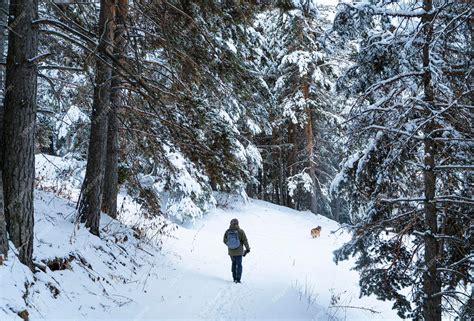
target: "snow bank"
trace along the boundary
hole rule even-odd
[[[35,230],[34,261],[39,266],[35,275],[17,260],[15,254],[11,251],[8,259],[0,269],[0,281],[2,288],[0,295],[0,320],[20,320],[16,313],[26,309],[31,320],[93,319],[106,317],[110,319],[118,318],[130,306],[137,305],[137,292],[141,292],[146,285],[148,277],[147,271],[158,264],[160,255],[156,247],[151,246],[142,239],[138,239],[134,230],[103,215],[101,219],[101,238],[92,235],[85,228],[75,229],[74,224],[75,204],[47,192],[35,191]]]

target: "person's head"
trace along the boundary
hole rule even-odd
[[[238,219],[235,218],[231,220],[230,223],[231,226],[238,226],[239,224],[239,223]]]

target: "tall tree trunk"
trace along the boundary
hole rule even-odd
[[[424,177],[425,199],[424,203],[425,229],[426,230],[424,238],[425,246],[424,258],[426,267],[423,277],[423,291],[425,295],[423,305],[423,313],[425,321],[441,321],[441,288],[441,284],[437,270],[438,264],[438,255],[439,245],[437,240],[434,235],[438,232],[437,223],[437,212],[435,200],[436,184],[436,178],[434,170],[435,164],[436,146],[432,136],[434,125],[432,121],[424,129],[425,136],[424,147]],[[429,14],[425,14],[422,19],[424,36],[423,53],[423,65],[425,72],[423,76],[424,94],[424,100],[429,107],[434,110],[434,93],[432,83],[432,78],[430,68],[430,46],[432,41],[433,29],[432,25],[433,15]],[[423,7],[426,13],[432,11],[432,0],[423,0]],[[427,110],[426,117],[432,117],[431,111]]]
[[[3,180],[2,176],[3,168],[3,115],[4,114],[3,105],[0,105],[0,257],[2,256],[6,257],[8,253],[8,241],[4,205]],[[2,83],[3,86],[3,80]]]
[[[84,221],[92,234],[99,235],[99,229],[101,205],[105,167],[107,132],[107,120],[110,102],[111,74],[110,57],[113,53],[113,43],[115,8],[115,1],[111,0],[101,0],[99,22],[99,37],[98,56],[96,60],[96,70],[94,94],[93,100],[90,137],[88,151],[88,158],[85,177],[81,192],[78,214],[82,223]]]
[[[8,11],[9,13],[8,4],[8,0],[0,0],[0,60],[2,64],[5,62],[5,50],[7,42],[7,30],[6,26],[8,22]],[[3,93],[4,89],[4,76],[5,72],[4,71],[5,67],[2,65],[0,68],[0,89]],[[4,97],[2,96],[2,102]]]
[[[286,168],[286,163],[283,156],[282,147],[278,147],[279,156],[278,173],[279,180],[280,196],[281,194],[280,201],[280,205],[285,206],[287,206],[287,190],[286,177],[286,173],[285,166]]]
[[[34,213],[33,195],[35,172],[34,154],[36,109],[36,93],[37,83],[36,66],[34,60],[38,50],[38,29],[31,23],[37,19],[38,7],[37,0],[11,0],[9,10],[9,38],[6,72],[6,85],[4,105],[3,152],[3,185],[5,201],[5,214],[9,238],[18,249],[20,262],[32,267]]]
[[[4,68],[3,64],[0,68],[0,90],[2,93],[0,100],[0,257],[2,254],[5,258],[8,253],[8,243],[6,223],[4,208],[3,180],[2,176],[3,168],[3,118],[4,112],[3,108],[4,90]],[[8,14],[8,0],[0,0],[0,60],[2,63],[5,61],[4,57],[5,47],[7,42],[6,39],[6,29]]]
[[[288,142],[290,145],[287,157],[287,178],[292,176],[295,175],[295,169],[294,171],[296,160],[296,151],[297,147],[296,142],[296,127],[291,121],[288,127]],[[295,206],[291,196],[287,192],[287,205],[291,208],[295,208]]]
[[[5,213],[4,210],[4,206],[3,191],[0,196],[0,257],[4,257],[3,258],[7,257],[9,248],[8,246],[8,242]],[[0,179],[0,189],[3,190],[3,181],[4,180]],[[0,175],[2,175],[2,171],[0,169]]]
[[[332,220],[333,218],[336,222],[340,222],[340,215],[341,201],[338,196],[334,195],[331,201],[331,208]]]
[[[316,176],[316,169],[314,159],[314,146],[313,123],[312,112],[310,108],[306,108],[305,110],[307,118],[307,121],[304,127],[305,134],[306,138],[306,151],[308,159],[309,175],[312,181],[312,190],[310,209],[312,213],[318,213],[318,191],[317,187],[319,187]],[[309,97],[309,88],[308,81],[305,79],[303,82],[303,96],[306,101]]]
[[[280,205],[280,198],[279,194],[280,190],[279,185],[279,170],[281,162],[281,159],[277,149],[278,143],[278,131],[277,127],[272,127],[272,135],[271,142],[272,140],[271,157],[271,167],[270,171],[272,186],[272,193],[271,198],[273,203]]]
[[[425,252],[424,257],[426,266],[426,270],[424,274],[423,286],[423,290],[426,296],[423,306],[425,320],[434,321],[441,321],[441,295],[438,294],[441,292],[441,284],[437,270],[438,264],[439,245],[437,240],[434,235],[438,232],[437,221],[437,212],[435,200],[434,200],[436,188],[436,177],[434,172],[436,147],[434,140],[430,137],[425,139],[424,148],[425,157],[424,161],[425,169],[424,175],[425,193],[424,211],[425,213]],[[430,127],[428,126],[425,134],[429,135]]]
[[[108,116],[107,146],[106,165],[104,182],[103,205],[103,210],[111,217],[116,218],[117,214],[118,182],[119,134],[117,114],[121,104],[122,96],[122,79],[115,67],[112,73],[111,92],[110,100],[111,106]],[[116,27],[114,39],[115,44],[114,53],[117,62],[123,65],[125,62],[125,55],[126,41],[125,32],[128,10],[128,0],[118,0],[116,12]]]
[[[279,204],[280,204],[280,197],[279,192],[280,190],[277,182],[275,178],[274,181],[273,185],[274,197],[274,203]]]

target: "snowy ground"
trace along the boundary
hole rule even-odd
[[[396,318],[388,303],[369,298],[358,299],[357,274],[349,269],[349,262],[336,266],[332,259],[332,252],[349,236],[329,233],[337,228],[337,224],[325,218],[273,205],[262,201],[251,200],[246,204],[229,200],[225,208],[214,209],[203,219],[191,225],[177,229],[172,236],[165,239],[161,252],[143,239],[137,239],[132,229],[102,216],[102,240],[90,234],[83,229],[75,230],[73,220],[74,204],[51,193],[36,191],[35,262],[43,262],[59,257],[70,259],[64,270],[40,272],[33,275],[15,259],[13,253],[0,269],[0,320],[20,320],[15,313],[27,309],[31,320],[203,320],[379,320]],[[230,261],[221,238],[232,217],[237,217],[248,236],[252,251],[244,260],[243,284],[235,284],[231,282]],[[321,238],[311,239],[308,230],[318,225],[322,226]],[[375,314],[356,308],[330,307],[333,305],[375,309],[381,313]],[[338,296],[339,300],[331,303]]]
[[[380,320],[397,319],[390,303],[368,298],[359,299],[358,274],[350,269],[350,261],[336,266],[333,262],[332,252],[350,237],[342,232],[330,233],[338,229],[338,224],[323,217],[297,211],[256,200],[245,202],[236,196],[216,195],[220,206],[192,224],[178,227],[161,217],[144,219],[140,206],[122,191],[119,203],[121,224],[105,215],[101,218],[101,239],[74,225],[75,205],[83,175],[80,164],[73,160],[37,155],[36,160],[38,189],[35,194],[35,238],[34,259],[41,269],[34,275],[18,261],[13,252],[0,268],[0,320],[20,320],[17,314],[26,309],[30,320],[284,320]],[[222,238],[230,220],[234,217],[238,218],[249,239],[252,252],[244,259],[243,284],[234,284],[231,279],[230,261]],[[318,225],[322,226],[321,238],[310,238],[310,229]],[[373,315],[368,309],[380,312]],[[59,263],[53,266],[52,261]]]
[[[163,308],[164,318],[182,317],[221,320],[340,320],[396,319],[396,315],[390,308],[390,304],[380,302],[373,299],[358,299],[357,273],[351,271],[348,263],[337,266],[333,263],[332,252],[349,236],[329,233],[338,228],[337,223],[320,216],[296,211],[257,200],[250,200],[248,204],[230,203],[228,208],[214,210],[204,219],[185,229],[179,229],[175,239],[167,242],[164,247],[165,253],[176,254],[175,264],[182,274],[176,284],[176,295],[185,294],[189,298],[186,305],[188,309],[177,315],[175,309]],[[230,261],[221,238],[230,220],[234,217],[238,218],[242,228],[246,231],[252,251],[244,260],[243,284],[236,285],[231,282]],[[334,305],[371,308],[382,313],[375,315],[360,309],[330,307],[332,300],[339,296],[339,301]],[[311,227],[322,226],[321,238],[312,239],[309,232]]]

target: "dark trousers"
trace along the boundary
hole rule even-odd
[[[241,280],[242,272],[242,256],[231,256],[232,263],[232,267],[231,269],[233,276],[234,281],[239,281]]]

